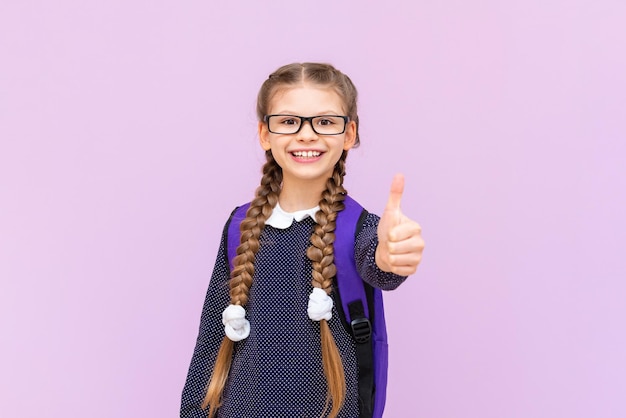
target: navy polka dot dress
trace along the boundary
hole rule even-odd
[[[311,292],[311,263],[306,254],[315,223],[311,217],[306,218],[284,229],[265,226],[260,238],[260,249],[256,256],[254,277],[246,310],[250,326],[250,336],[235,344],[233,360],[223,396],[223,403],[216,415],[221,418],[319,418],[324,410],[327,390],[322,364],[319,323],[310,319],[307,314],[308,297]],[[207,411],[201,408],[218,350],[224,335],[221,314],[230,302],[228,285],[229,271],[225,248],[225,238],[223,235],[215,266],[209,285],[202,313],[199,333],[182,396],[181,418],[194,418],[207,417]],[[377,242],[376,230],[379,218],[369,213],[355,243],[355,260],[362,278],[372,285],[387,290],[394,289],[404,281],[405,277],[383,272],[375,264],[374,255]],[[329,324],[342,358],[346,377],[347,395],[339,417],[354,418],[359,417],[358,394],[358,368],[354,342],[342,323],[335,307]]]

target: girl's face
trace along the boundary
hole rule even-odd
[[[310,122],[306,121],[296,134],[276,134],[269,131],[267,123],[259,122],[259,137],[262,148],[267,151],[271,150],[273,157],[283,170],[283,187],[302,186],[320,188],[333,173],[334,167],[344,150],[349,150],[354,144],[356,136],[356,123],[352,121],[347,122],[344,133],[337,135],[323,135],[315,133]],[[306,83],[300,86],[284,88],[277,91],[271,101],[268,110],[270,115],[281,114],[309,117],[323,115],[332,115],[345,116],[344,106],[341,98],[333,88]]]

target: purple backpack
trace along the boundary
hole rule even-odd
[[[335,299],[342,320],[356,342],[357,357],[359,369],[360,418],[382,418],[386,396],[388,357],[387,335],[384,314],[382,291],[369,285],[362,280],[357,271],[354,256],[355,238],[359,231],[367,212],[362,206],[347,195],[344,201],[345,209],[338,213],[336,225],[334,248],[335,264],[337,268]],[[227,253],[231,271],[237,248],[240,242],[240,223],[244,219],[249,203],[235,209],[228,223]]]

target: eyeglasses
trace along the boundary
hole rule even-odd
[[[309,122],[313,131],[317,134],[322,135],[336,135],[343,134],[350,119],[348,116],[326,115],[307,117],[292,115],[277,114],[264,116],[264,121],[267,123],[269,132],[277,134],[295,134],[300,131],[305,122]]]

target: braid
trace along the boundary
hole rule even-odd
[[[282,181],[282,171],[272,156],[271,152],[266,152],[267,161],[263,168],[263,175],[261,181],[261,185],[257,188],[256,195],[246,213],[246,218],[241,222],[240,229],[241,233],[240,244],[237,249],[237,255],[233,261],[234,268],[231,274],[230,289],[231,303],[245,306],[248,300],[248,290],[252,283],[252,278],[254,274],[254,264],[255,256],[259,249],[259,237],[265,225],[265,221],[270,217],[273,209],[277,203]]]
[[[345,161],[348,153],[344,151],[340,159],[335,166],[332,177],[327,180],[326,187],[319,204],[320,208],[316,215],[317,224],[311,238],[311,245],[307,251],[307,255],[312,262],[312,286],[325,290],[329,296],[332,291],[332,280],[336,273],[336,267],[334,263],[334,245],[337,213],[345,208],[343,201],[347,192],[343,186],[343,178],[345,174]],[[345,378],[342,360],[328,324],[326,320],[321,319],[320,326],[323,367],[328,386],[327,401],[324,412],[328,409],[329,404],[332,400],[332,406],[329,417],[336,417],[343,405],[346,392]]]
[[[248,293],[253,281],[255,256],[259,249],[259,238],[267,220],[271,214],[274,207],[277,203],[282,181],[282,170],[273,157],[270,151],[265,153],[267,160],[263,167],[263,173],[260,186],[257,188],[255,197],[246,213],[246,217],[240,224],[241,236],[240,244],[237,248],[237,254],[233,261],[234,266],[229,283],[231,304],[245,306],[248,300]],[[208,417],[212,418],[221,404],[221,397],[229,374],[234,346],[234,342],[225,336],[219,349],[214,368],[202,406],[203,409],[209,408]]]

